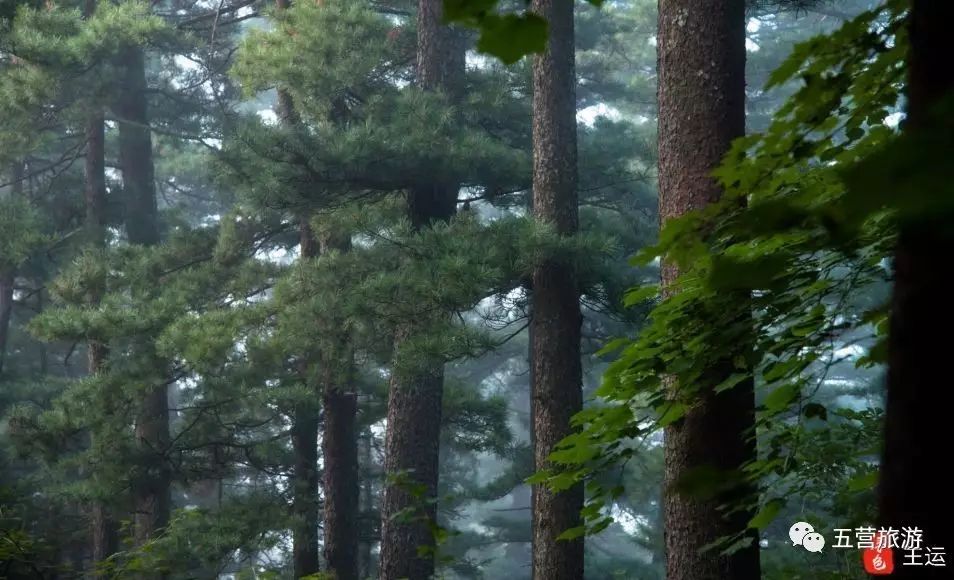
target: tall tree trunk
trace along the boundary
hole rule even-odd
[[[154,245],[160,242],[151,132],[147,107],[145,59],[141,46],[130,46],[124,51],[120,60],[123,75],[116,109],[119,129],[120,164],[122,169],[125,203],[125,227],[128,242],[140,245]],[[171,473],[164,455],[170,443],[168,397],[168,389],[165,383],[148,388],[144,394],[135,429],[136,440],[142,454],[145,467],[138,475],[133,486],[134,515],[133,520],[133,538],[136,546],[141,546],[154,537],[168,524],[171,507]],[[149,352],[152,346],[144,341],[139,347]]]
[[[532,10],[547,20],[549,27],[546,51],[533,59],[533,215],[536,220],[551,225],[559,235],[574,235],[578,228],[576,105],[575,88],[574,0],[533,0]],[[571,433],[570,418],[582,408],[581,333],[580,291],[576,274],[571,264],[555,259],[536,266],[532,275],[531,360],[531,384],[534,462],[537,471],[549,467],[548,457],[558,442]],[[556,540],[565,531],[579,525],[583,499],[582,485],[558,494],[539,484],[532,489],[532,577],[537,580],[576,580],[584,578],[584,547],[582,538],[569,541]]]
[[[437,512],[435,503],[438,487],[439,446],[444,377],[443,361],[435,361],[431,369],[410,376],[392,373],[388,403],[385,466],[386,481],[381,505],[382,517],[380,576],[381,580],[426,580],[434,574],[434,539],[432,526],[436,524]],[[418,26],[416,76],[417,85],[425,90],[443,90],[452,97],[461,86],[464,70],[464,47],[462,35],[441,24],[442,0],[419,0],[417,19]],[[437,222],[447,221],[454,215],[459,187],[457,183],[419,183],[409,189],[407,199],[408,219],[416,230]],[[396,351],[418,331],[410,323],[397,331],[394,343]],[[419,486],[424,490],[422,496],[410,493],[409,486]],[[409,508],[414,511],[415,517],[395,519]]]
[[[937,459],[949,456],[949,432],[946,427],[952,403],[948,347],[944,340],[932,339],[935,330],[954,324],[954,314],[949,295],[954,279],[949,268],[938,262],[938,257],[954,252],[954,232],[949,214],[902,225],[894,260],[894,283],[889,330],[885,438],[878,494],[881,525],[921,528],[925,547],[951,548],[954,536],[944,505],[948,500],[949,484],[936,470]],[[907,118],[904,131],[912,135],[932,134],[934,146],[947,148],[948,158],[954,157],[954,118],[949,107],[941,112],[943,119],[932,111],[941,101],[954,99],[954,69],[950,65],[954,52],[948,34],[949,23],[954,19],[954,3],[931,0],[913,0],[909,20],[910,42],[908,55]],[[948,578],[951,574],[942,566],[896,566],[892,578]],[[938,196],[950,196],[951,184],[938,181]],[[919,553],[922,562],[928,559],[923,548]]]
[[[299,403],[294,413],[292,430],[292,442],[294,458],[293,479],[293,511],[295,522],[293,532],[293,565],[295,578],[318,573],[320,569],[320,558],[318,542],[318,531],[320,520],[320,510],[318,501],[319,477],[317,465],[318,453],[318,437],[320,422],[317,400],[307,400]],[[306,217],[300,220],[300,259],[307,260],[317,257],[319,249],[318,245]],[[295,114],[290,98],[283,92],[279,92],[279,116],[286,120]],[[304,355],[300,363],[299,374],[307,386],[312,387],[311,370],[312,357]]]
[[[293,512],[294,516],[293,543],[293,570],[296,578],[318,573],[320,569],[320,559],[318,531],[321,513],[318,498],[320,482],[317,464],[320,421],[317,399],[300,402],[294,413],[292,431],[292,443],[294,458],[293,481]],[[299,226],[301,259],[308,260],[319,256],[319,246],[309,223],[309,215],[300,217]],[[285,90],[279,90],[277,96],[277,115],[284,125],[294,128],[301,120],[290,95]],[[302,380],[309,386],[314,385],[311,376],[311,362],[314,358],[311,353],[303,354],[299,369]],[[291,4],[289,0],[276,0],[276,8],[280,11],[288,9]]]
[[[659,167],[659,209],[663,223],[719,199],[722,190],[711,174],[734,139],[744,134],[745,0],[660,0],[658,37]],[[686,474],[705,466],[727,471],[739,469],[746,461],[754,459],[754,393],[751,381],[717,395],[711,389],[730,373],[731,365],[712,369],[706,384],[699,387],[699,399],[682,420],[665,428],[665,531],[668,579],[677,580],[757,579],[760,575],[758,537],[751,533],[752,545],[725,557],[715,550],[702,553],[702,548],[720,538],[744,532],[752,514],[742,509],[725,518],[719,507],[728,497],[703,500],[676,493],[673,488]],[[674,265],[663,263],[663,287],[668,288],[679,274]]]
[[[106,195],[105,172],[105,141],[104,118],[101,110],[90,115],[86,129],[87,146],[85,161],[85,192],[86,226],[89,243],[98,248],[105,247],[105,217]],[[118,550],[118,530],[107,503],[102,500],[95,500],[91,507],[92,562],[95,568]],[[91,339],[88,343],[88,371],[91,376],[100,372],[105,364],[107,349],[105,343]],[[95,306],[101,298],[95,291],[91,296],[91,306]],[[91,436],[95,439],[98,435],[92,432]]]
[[[6,357],[13,306],[13,297],[15,277],[14,271],[12,269],[0,271],[0,374],[2,374]]]
[[[374,491],[373,462],[372,455],[374,435],[369,427],[365,436],[361,438],[361,456],[359,476],[363,481],[361,488],[361,500],[360,513],[362,524],[359,545],[360,578],[364,579],[371,578],[374,574],[374,567],[372,555],[372,549],[374,541],[374,520],[371,516],[374,510]]]
[[[293,532],[293,562],[294,574],[296,578],[317,573],[320,569],[320,562],[318,540],[318,531],[320,511],[318,502],[319,478],[317,467],[318,450],[319,414],[314,404],[304,404],[295,411],[292,429],[292,441],[294,457],[293,476],[293,512],[295,520]]]
[[[97,248],[106,248],[106,222],[105,217],[106,199],[105,158],[105,121],[102,109],[95,109],[88,117],[85,133],[86,138],[84,200],[85,204],[85,224],[88,243]],[[93,501],[90,507],[91,515],[90,519],[93,575],[99,575],[97,569],[111,556],[118,551],[118,528],[106,501],[99,499]],[[88,373],[93,376],[102,370],[107,356],[107,346],[98,340],[90,340],[87,345],[88,353]],[[86,0],[84,7],[84,17],[88,18],[94,14],[97,6],[97,0]],[[102,298],[96,291],[91,292],[90,306],[95,306]],[[97,433],[91,433],[91,439],[95,440]]]
[[[16,272],[13,268],[0,270],[0,374],[2,374],[6,358],[13,307],[13,297]],[[23,161],[17,161],[12,164],[11,179],[12,183],[11,196],[18,197],[23,193],[24,165]]]
[[[324,417],[322,443],[324,507],[324,556],[328,570],[334,574],[336,580],[358,580],[359,479],[356,423],[357,401],[354,389],[354,357],[350,338],[346,332],[338,329],[329,329],[333,338],[330,345],[322,351],[322,396]],[[337,232],[325,232],[320,239],[321,253],[333,251],[345,252],[351,249],[350,235]]]

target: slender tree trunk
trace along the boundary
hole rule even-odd
[[[304,405],[295,412],[292,430],[292,440],[294,457],[293,482],[293,512],[295,519],[293,534],[293,565],[296,578],[317,573],[320,569],[318,542],[318,531],[320,510],[318,501],[319,479],[317,467],[318,449],[317,440],[319,428],[319,415],[314,405]]]
[[[293,484],[294,494],[292,507],[295,518],[293,533],[293,569],[296,578],[318,573],[320,569],[320,560],[318,530],[321,518],[321,512],[318,500],[320,480],[317,466],[320,419],[316,401],[301,402],[293,415],[292,439],[294,458]],[[303,260],[315,258],[319,252],[319,246],[306,215],[300,218],[300,255]],[[301,121],[290,95],[285,90],[279,90],[277,97],[277,115],[283,124],[292,128]],[[305,383],[311,386],[310,365],[311,356],[304,356],[300,364],[300,374]],[[276,0],[276,8],[280,11],[288,9],[291,4],[289,0]],[[325,543],[327,544],[328,529],[325,525]],[[325,473],[329,469],[326,460]]]
[[[360,578],[364,579],[371,578],[374,573],[374,566],[372,556],[372,549],[375,535],[373,530],[375,521],[371,516],[374,511],[374,479],[372,475],[373,464],[372,453],[374,435],[369,427],[366,434],[361,440],[361,449],[360,476],[364,482],[361,488],[361,510],[362,528],[360,537],[359,548]]]
[[[435,502],[438,486],[440,432],[444,376],[442,361],[435,361],[432,369],[413,376],[392,375],[388,402],[385,465],[386,481],[381,505],[382,517],[380,576],[381,580],[426,580],[434,574],[434,539],[432,526],[436,525],[437,513]],[[441,24],[442,0],[419,0],[416,79],[418,86],[425,90],[442,90],[452,97],[461,85],[464,71],[463,36]],[[408,219],[416,230],[437,222],[447,221],[455,214],[459,185],[455,183],[432,183],[417,184],[408,190]],[[418,331],[410,324],[398,330],[394,342],[396,351]],[[395,517],[409,509],[415,511],[413,518]],[[412,486],[421,488],[424,494],[409,493]]]
[[[13,307],[13,296],[16,273],[15,269],[0,269],[0,374],[2,374],[6,358]],[[23,175],[24,163],[20,161],[15,161],[12,166],[11,176],[13,184],[11,190],[11,196],[18,197],[23,193]]]
[[[320,569],[320,558],[318,542],[318,531],[320,520],[318,497],[320,480],[317,467],[318,451],[318,437],[320,422],[317,400],[307,400],[299,403],[294,413],[292,432],[292,442],[294,458],[293,479],[293,513],[295,522],[293,532],[293,565],[295,578],[318,573]],[[303,217],[300,221],[300,249],[301,259],[308,260],[318,256],[319,247],[307,220]],[[286,120],[296,113],[287,94],[281,91],[279,96],[280,116]],[[306,356],[301,359],[299,372],[302,379],[308,386],[312,386],[310,357]]]
[[[147,89],[144,54],[141,47],[129,47],[121,58],[123,74],[121,94],[117,107],[119,131],[120,163],[122,168],[125,203],[125,223],[127,237],[131,244],[154,245],[159,243],[158,213],[155,183],[152,141],[146,98]]]
[[[294,493],[292,506],[295,522],[293,532],[293,568],[295,578],[319,573],[320,569],[319,539],[318,534],[321,512],[318,500],[320,480],[317,466],[320,419],[316,401],[302,401],[295,410],[292,429],[292,440],[294,457],[293,486]],[[300,218],[300,256],[304,261],[318,256],[319,247],[306,215]],[[290,95],[285,90],[279,90],[277,97],[277,115],[283,124],[292,128],[301,121]],[[312,386],[310,362],[314,357],[305,355],[300,364],[300,375],[307,385]],[[276,8],[280,11],[290,8],[290,0],[276,0]]]
[[[122,169],[125,203],[125,226],[127,238],[131,244],[154,245],[160,242],[151,132],[147,107],[145,59],[141,47],[131,46],[124,51],[120,60],[123,76],[116,109],[119,129],[120,164]],[[171,507],[171,475],[165,455],[170,442],[168,398],[168,388],[164,383],[147,389],[143,397],[135,429],[137,443],[143,456],[144,468],[134,481],[133,498],[134,503],[133,538],[136,546],[141,546],[154,537],[168,524]],[[151,350],[151,345],[145,342],[139,346],[146,351]]]
[[[105,136],[103,115],[101,111],[93,113],[88,120],[86,129],[87,147],[85,161],[85,191],[86,225],[89,242],[96,247],[101,248],[105,246],[105,215],[106,196],[105,173]],[[91,506],[92,561],[94,568],[118,551],[118,529],[115,521],[111,516],[109,507],[105,501],[97,500]],[[89,340],[88,345],[88,371],[90,375],[95,375],[103,369],[107,354],[106,345],[96,340]],[[91,297],[91,306],[95,306],[101,298],[95,291]],[[95,439],[98,435],[92,432],[91,436]]]
[[[48,363],[49,361],[47,343],[41,342],[38,347],[39,371],[42,376],[48,374]],[[44,282],[41,278],[37,278],[35,282],[37,286],[37,315],[42,315],[45,309],[46,304]]]
[[[106,225],[105,220],[106,198],[105,163],[105,123],[103,111],[99,109],[92,112],[88,118],[85,132],[86,140],[84,202],[85,200],[85,225],[87,232],[88,243],[97,248],[104,248],[106,243]],[[93,574],[98,575],[97,568],[118,550],[118,528],[107,502],[95,499],[90,507],[90,526]],[[87,344],[88,354],[88,374],[95,375],[103,369],[108,352],[105,343],[91,339]],[[96,0],[86,0],[84,8],[84,16],[88,18],[94,14],[97,4]],[[91,293],[91,306],[98,304],[101,298],[98,291]],[[95,440],[98,434],[92,433],[91,438]]]
[[[7,352],[7,347],[13,308],[13,296],[15,277],[13,269],[9,270],[0,271],[0,375],[3,371]]]
[[[549,27],[546,51],[533,59],[533,214],[536,220],[551,225],[561,235],[574,235],[578,228],[576,104],[575,92],[574,0],[533,0],[532,9],[547,20]],[[537,471],[549,467],[548,457],[558,442],[571,433],[570,418],[582,408],[581,333],[582,318],[579,303],[579,285],[573,266],[560,260],[552,260],[535,267],[532,278],[531,359],[534,462]],[[582,485],[557,494],[543,486],[534,486],[532,492],[532,575],[535,580],[578,580],[583,578],[584,547],[582,538],[569,541],[556,540],[565,531],[579,525],[583,499]]]
[[[358,580],[358,530],[360,481],[359,477],[356,423],[357,401],[353,384],[354,359],[350,337],[344,331],[330,329],[333,339],[330,346],[322,351],[323,385],[323,412],[324,418],[322,444],[324,505],[324,556],[329,572],[334,573],[336,580]],[[320,240],[322,253],[333,251],[345,252],[350,250],[350,236],[346,234],[335,235],[335,232],[327,232]]]
[[[658,41],[659,159],[659,204],[662,222],[717,200],[722,190],[711,174],[729,148],[732,140],[744,134],[745,0],[660,0]],[[746,580],[760,577],[758,538],[753,533],[751,546],[724,557],[716,551],[702,552],[702,548],[720,538],[744,532],[752,515],[743,509],[724,519],[720,506],[728,497],[701,500],[676,493],[672,487],[691,471],[707,466],[726,471],[738,470],[745,462],[754,459],[754,387],[750,381],[718,395],[711,390],[731,371],[730,363],[723,368],[712,368],[707,383],[700,388],[699,400],[681,420],[665,428],[665,531],[667,558],[667,577],[671,580]],[[663,264],[663,288],[670,287],[678,273],[673,264]]]
[[[919,554],[921,563],[929,559],[926,548],[946,548],[949,555],[954,536],[945,505],[950,491],[947,479],[936,472],[937,459],[950,456],[948,422],[951,406],[950,369],[947,363],[950,353],[944,340],[933,339],[935,330],[954,324],[954,314],[949,295],[954,279],[949,268],[938,263],[938,257],[954,252],[954,232],[949,214],[902,225],[894,260],[894,279],[889,336],[885,438],[879,486],[879,517],[883,526],[920,528],[923,532],[923,547]],[[935,147],[945,147],[949,158],[954,157],[954,118],[949,107],[937,115],[932,109],[945,100],[949,106],[954,96],[954,54],[947,27],[954,17],[954,3],[934,0],[913,0],[909,19],[910,45],[908,55],[907,118],[904,131],[912,135],[931,134]],[[949,578],[945,567],[897,565],[892,578]],[[950,196],[951,184],[938,181],[938,196]]]

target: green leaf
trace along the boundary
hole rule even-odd
[[[673,423],[684,417],[688,408],[686,405],[678,402],[670,402],[657,409],[661,414],[657,422],[660,426],[664,427]]]
[[[795,398],[799,396],[801,389],[801,385],[797,383],[788,383],[776,389],[765,398],[764,403],[765,407],[771,411],[780,411],[788,406]]]
[[[546,470],[541,470],[527,478],[526,477],[525,483],[532,485],[536,485],[544,483],[552,476],[552,473]]]
[[[652,285],[642,286],[627,292],[624,299],[624,306],[628,308],[641,303],[647,300],[657,297],[659,294],[659,285]]]
[[[764,288],[770,286],[778,275],[784,272],[789,263],[787,257],[777,254],[756,256],[750,259],[738,259],[733,257],[719,256],[714,257],[712,261],[712,268],[709,278],[710,285],[717,290],[743,289],[747,290]]]
[[[763,530],[773,521],[785,504],[784,500],[780,498],[773,498],[766,503],[760,510],[748,523],[748,527]]]
[[[584,536],[586,532],[585,526],[577,526],[564,531],[557,538],[557,540],[572,540]]]
[[[750,375],[742,373],[734,373],[726,379],[714,387],[714,392],[719,393],[731,389],[743,381],[750,377]]]
[[[499,15],[495,14],[488,14],[481,19],[481,34],[477,42],[477,50],[482,53],[489,54],[498,58],[505,64],[513,64],[527,54],[544,52],[546,45],[548,27],[545,20],[534,14],[527,13],[522,15],[510,14]]]
[[[874,488],[877,484],[879,475],[878,471],[870,471],[872,472],[865,473],[850,479],[848,483],[848,490],[851,492],[858,492]]]

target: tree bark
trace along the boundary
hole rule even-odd
[[[122,169],[125,205],[125,227],[128,242],[139,245],[154,245],[159,243],[158,211],[154,178],[154,161],[146,95],[146,75],[144,54],[141,47],[129,46],[123,53],[119,63],[122,70],[122,80],[116,111],[118,119],[120,164]],[[142,454],[144,469],[137,476],[133,486],[134,515],[133,520],[133,538],[135,546],[141,546],[156,536],[168,524],[171,508],[171,475],[165,455],[170,442],[168,398],[168,390],[164,383],[148,388],[143,397],[135,429],[136,440]],[[151,349],[150,344],[142,344],[141,348],[147,351]]]
[[[84,191],[86,215],[86,226],[89,243],[95,247],[102,249],[105,245],[105,216],[106,196],[105,173],[105,134],[103,113],[99,111],[92,114],[88,120],[86,130],[87,146],[85,158],[85,187]],[[92,502],[91,511],[92,562],[94,567],[105,561],[118,550],[118,528],[105,501],[100,500]],[[98,374],[104,366],[107,354],[107,346],[98,340],[90,340],[87,345],[88,353],[88,371],[90,375]],[[95,291],[91,296],[91,306],[95,306],[101,298]],[[92,433],[93,439],[98,435]]]
[[[361,487],[361,498],[360,515],[362,522],[359,545],[360,578],[364,579],[373,577],[375,568],[372,556],[372,548],[374,541],[374,525],[375,519],[371,517],[374,511],[374,477],[372,476],[373,464],[372,452],[374,435],[369,427],[365,436],[361,438],[361,455],[359,475],[363,483]]]
[[[154,245],[159,243],[158,213],[155,183],[152,141],[146,96],[147,89],[144,52],[141,47],[127,47],[120,60],[123,71],[122,83],[117,109],[119,132],[120,162],[123,174],[126,234],[130,243],[141,245]]]
[[[388,478],[383,492],[380,573],[381,580],[426,580],[434,574],[434,538],[432,528],[436,523],[436,499],[438,484],[439,445],[444,377],[442,361],[435,361],[433,368],[416,376],[392,375],[388,402],[385,462],[385,473]],[[418,47],[416,73],[417,84],[424,90],[442,90],[452,97],[461,85],[464,71],[464,43],[462,35],[441,24],[442,0],[418,0]],[[416,230],[437,222],[449,220],[455,213],[459,185],[455,183],[421,183],[410,188],[407,200],[409,221]],[[395,334],[395,349],[417,331],[409,323]],[[413,518],[394,518],[409,508],[416,512]],[[422,494],[410,493],[409,486],[420,486]],[[400,485],[394,484],[395,475],[407,479]]]
[[[660,0],[658,41],[659,167],[659,209],[663,223],[719,199],[722,190],[711,174],[729,148],[732,140],[743,135],[745,126],[745,11],[744,0]],[[702,552],[702,547],[721,538],[745,532],[752,514],[742,509],[725,518],[718,506],[738,495],[702,500],[677,493],[673,488],[686,475],[699,468],[712,467],[722,471],[737,471],[744,463],[755,458],[753,382],[746,382],[718,395],[711,390],[731,371],[731,363],[711,370],[705,384],[700,386],[698,400],[681,420],[665,428],[665,526],[667,578],[677,580],[757,579],[760,575],[758,536],[750,531],[751,546],[724,557],[716,550]],[[663,287],[668,294],[679,271],[673,264],[663,263]]]
[[[7,353],[7,347],[13,307],[13,296],[15,277],[13,270],[5,270],[0,273],[0,374],[2,374]]]
[[[351,339],[347,332],[340,329],[328,329],[331,340],[321,353],[323,413],[324,417],[322,444],[324,507],[324,557],[328,570],[335,575],[336,580],[358,580],[358,533],[360,480],[359,476],[356,422],[357,414],[357,399],[354,390],[354,355]],[[324,254],[332,251],[347,252],[351,247],[350,234],[328,230],[320,236],[320,251]]]
[[[88,118],[85,131],[86,143],[84,179],[85,225],[89,244],[97,248],[106,248],[106,222],[105,218],[106,204],[105,151],[105,121],[102,109],[94,109]],[[98,569],[107,559],[119,550],[118,526],[107,503],[102,500],[94,500],[90,508],[90,529],[92,549],[92,563],[94,576],[99,576]],[[88,353],[88,374],[95,375],[103,369],[108,351],[105,344],[96,340],[90,340],[87,345]],[[94,14],[97,6],[97,0],[86,0],[84,6],[84,17],[88,18]],[[93,291],[91,295],[91,306],[98,304],[101,299],[98,292]],[[91,432],[91,439],[95,439],[98,435]]]
[[[295,578],[317,573],[320,569],[318,542],[318,531],[320,510],[318,501],[319,479],[317,467],[318,447],[319,415],[313,404],[305,404],[295,411],[292,429],[292,441],[294,457],[293,476],[293,513],[295,520],[293,532],[293,563]]]
[[[318,437],[320,422],[317,400],[307,400],[299,403],[294,413],[292,430],[292,442],[294,458],[293,475],[293,512],[294,518],[293,541],[293,566],[295,578],[318,573],[320,569],[320,560],[318,530],[320,524],[318,459]],[[307,260],[317,257],[319,247],[306,217],[300,220],[300,259]],[[312,387],[310,356],[304,356],[300,362],[299,374],[307,386]],[[280,100],[285,97],[284,119],[296,113],[286,93],[280,91]]]
[[[13,306],[13,296],[16,273],[15,269],[5,269],[0,272],[0,374],[2,374],[6,360]],[[24,164],[21,160],[13,163],[11,174],[12,182],[11,195],[18,198],[23,192],[23,182]]]
[[[950,493],[946,478],[937,476],[938,458],[950,456],[947,423],[953,401],[949,385],[949,349],[943,340],[934,339],[936,329],[954,323],[954,313],[949,294],[954,278],[949,269],[938,263],[938,258],[954,251],[954,235],[949,214],[902,225],[894,259],[894,281],[889,329],[885,438],[878,491],[880,524],[885,527],[919,527],[923,532],[923,547],[951,549],[954,536],[944,505]],[[913,0],[909,18],[910,45],[908,53],[907,116],[904,131],[912,135],[933,134],[935,142],[946,148],[949,157],[953,157],[954,123],[948,108],[938,118],[932,109],[942,101],[954,99],[954,69],[950,65],[954,52],[951,47],[948,26],[954,16],[954,3],[931,0]],[[891,578],[948,578],[950,574],[945,567],[897,565]],[[937,195],[950,195],[950,183],[940,184]],[[919,553],[923,563],[927,552],[923,548]]]
[[[533,59],[533,215],[536,220],[549,224],[561,235],[572,236],[578,229],[576,101],[575,96],[574,0],[533,0],[532,10],[547,20],[549,27],[546,51]],[[578,280],[572,264],[554,259],[537,266],[532,274],[531,361],[531,384],[534,460],[537,471],[550,467],[548,457],[558,442],[571,433],[570,418],[582,408],[581,331],[580,293]],[[532,489],[532,577],[537,580],[575,580],[584,578],[584,546],[582,538],[566,541],[556,539],[567,530],[580,525],[580,511],[583,505],[583,488],[579,485],[558,494],[539,484]]]

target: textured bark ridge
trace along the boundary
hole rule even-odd
[[[573,0],[534,0],[531,9],[549,22],[549,35],[546,52],[533,58],[533,215],[537,220],[550,224],[562,235],[573,235],[578,228],[576,107],[575,88]],[[549,467],[547,458],[557,443],[571,432],[570,419],[582,406],[582,380],[580,343],[582,318],[579,303],[579,285],[573,267],[563,262],[553,261],[536,266],[532,275],[532,313],[530,325],[531,397],[535,469]],[[564,531],[579,525],[583,498],[582,485],[560,493],[554,493],[543,486],[534,486],[532,492],[532,575],[535,580],[574,580],[583,578],[583,539],[568,541],[556,540]]]
[[[436,499],[438,482],[439,445],[444,377],[442,361],[435,361],[432,369],[409,376],[395,374],[391,377],[387,417],[385,472],[392,481],[386,483],[381,506],[382,518],[380,576],[381,580],[426,580],[434,574],[434,536],[432,527],[436,522]],[[425,90],[444,90],[452,99],[461,85],[464,72],[464,44],[462,35],[441,24],[442,0],[418,0],[418,27],[417,84]],[[454,215],[459,187],[457,183],[420,183],[410,188],[407,197],[409,221],[417,230],[440,221],[447,221]],[[400,349],[401,344],[417,331],[412,325],[407,325],[395,334],[395,348]],[[400,515],[414,511],[407,519]],[[413,487],[421,493],[410,493]],[[402,480],[397,486],[394,478]]]
[[[146,77],[144,55],[141,47],[128,47],[120,59],[123,74],[121,91],[116,107],[119,130],[120,164],[122,168],[125,203],[125,224],[128,241],[133,244],[154,245],[160,241],[154,173],[153,152],[146,97]],[[165,455],[170,442],[167,386],[163,383],[149,388],[144,394],[139,415],[136,420],[135,435],[142,457],[139,471],[133,485],[133,538],[136,546],[141,546],[154,537],[168,524],[171,504],[171,476]],[[138,348],[151,351],[151,345],[142,341]],[[159,577],[159,573],[144,573],[142,577]]]
[[[744,134],[745,32],[744,0],[660,0],[658,41],[659,163],[659,203],[662,222],[718,200],[722,190],[710,175],[728,149],[732,140]],[[702,554],[702,547],[720,538],[744,532],[751,514],[741,510],[726,518],[718,506],[734,497],[721,496],[710,500],[695,499],[675,492],[673,486],[694,469],[705,467],[731,472],[754,457],[754,395],[751,381],[718,395],[710,390],[730,373],[731,365],[711,369],[705,384],[700,385],[700,400],[683,419],[665,429],[665,508],[667,579],[676,580],[759,579],[760,572],[758,537],[753,533],[751,546],[726,557],[713,550]],[[663,288],[670,287],[678,273],[673,264],[663,264]]]
[[[938,472],[939,466],[950,454],[948,421],[954,398],[950,384],[949,345],[935,336],[936,329],[949,328],[954,321],[950,292],[954,279],[950,268],[938,263],[938,257],[954,254],[954,233],[950,215],[942,215],[932,221],[907,224],[902,227],[894,261],[894,289],[892,298],[889,336],[885,440],[878,493],[880,525],[897,529],[916,526],[923,529],[924,547],[943,547],[949,555],[954,541],[954,531],[944,506],[950,490],[949,481]],[[954,54],[947,30],[954,17],[954,3],[931,0],[914,0],[910,12],[910,46],[908,55],[907,118],[905,130],[914,136],[923,131],[935,132],[951,157],[950,145],[954,140],[954,118],[948,108],[943,119],[934,118],[931,111],[941,100],[954,98],[954,68],[950,65]],[[949,578],[950,574],[945,567],[896,566],[891,578]],[[940,183],[936,195],[950,195],[951,183]]]

